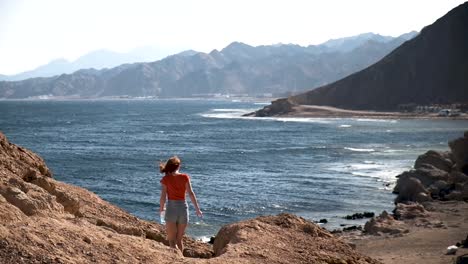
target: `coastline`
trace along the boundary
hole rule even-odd
[[[436,113],[426,113],[404,112],[384,112],[361,110],[350,110],[328,106],[310,105],[301,105],[291,104],[286,101],[278,103],[276,107],[267,106],[264,108],[244,116],[256,116],[258,117],[269,116],[288,118],[355,118],[378,119],[424,119],[447,120],[468,120],[468,114],[463,113],[458,116],[440,116]]]

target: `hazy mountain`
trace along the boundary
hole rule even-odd
[[[388,36],[384,36],[377,34],[369,33],[366,33],[355,36],[336,39],[332,39],[320,45],[321,46],[328,48],[329,51],[349,51],[356,48],[360,46],[366,42],[372,40],[370,41],[382,42],[384,43],[392,40],[395,38]]]
[[[36,77],[49,77],[65,73],[67,74],[72,73],[78,70],[92,68],[96,69],[111,68],[127,63],[144,62],[149,62],[158,60],[174,52],[175,51],[148,46],[135,49],[127,53],[120,53],[107,50],[99,50],[88,53],[71,62],[64,59],[60,59],[54,60],[45,65],[40,66],[34,70],[28,71],[14,75],[0,75],[0,80],[13,81],[23,80]],[[190,50],[181,53],[185,55],[196,53],[195,51]]]
[[[313,105],[326,105],[350,109],[381,110],[396,110],[400,106],[410,104],[428,105],[435,104],[468,103],[468,36],[467,32],[468,24],[468,1],[454,9],[431,25],[426,27],[414,38],[406,42],[375,64],[363,70],[331,84],[289,98],[293,103]]]
[[[380,59],[406,40],[402,38],[395,38],[391,40],[369,39],[367,34],[368,39],[349,51],[337,49],[330,51],[325,47],[313,46],[303,47],[291,44],[255,47],[235,41],[220,51],[214,50],[208,54],[190,51],[168,57],[159,61],[144,63],[125,64],[111,69],[95,70],[81,70],[71,74],[64,74],[48,78],[37,78],[14,82],[0,82],[0,98],[21,98],[45,96],[84,97],[123,96],[139,97],[143,96],[180,97],[203,96],[209,94],[247,94],[252,96],[267,94],[284,94],[289,91],[299,92],[311,87],[323,85],[334,81],[366,67]],[[87,62],[92,60],[80,60]]]

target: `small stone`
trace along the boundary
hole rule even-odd
[[[89,244],[91,244],[91,239],[89,237],[85,237],[84,236],[83,241]]]
[[[455,255],[458,249],[458,247],[454,245],[450,246],[447,248],[446,255]]]

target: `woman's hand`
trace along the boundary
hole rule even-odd
[[[201,210],[200,209],[196,209],[196,213],[198,217],[203,217],[203,214]]]

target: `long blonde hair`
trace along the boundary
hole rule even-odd
[[[176,171],[179,169],[181,162],[181,160],[176,156],[172,156],[174,157],[169,158],[166,163],[161,163],[159,164],[160,172],[163,173],[171,173]]]

